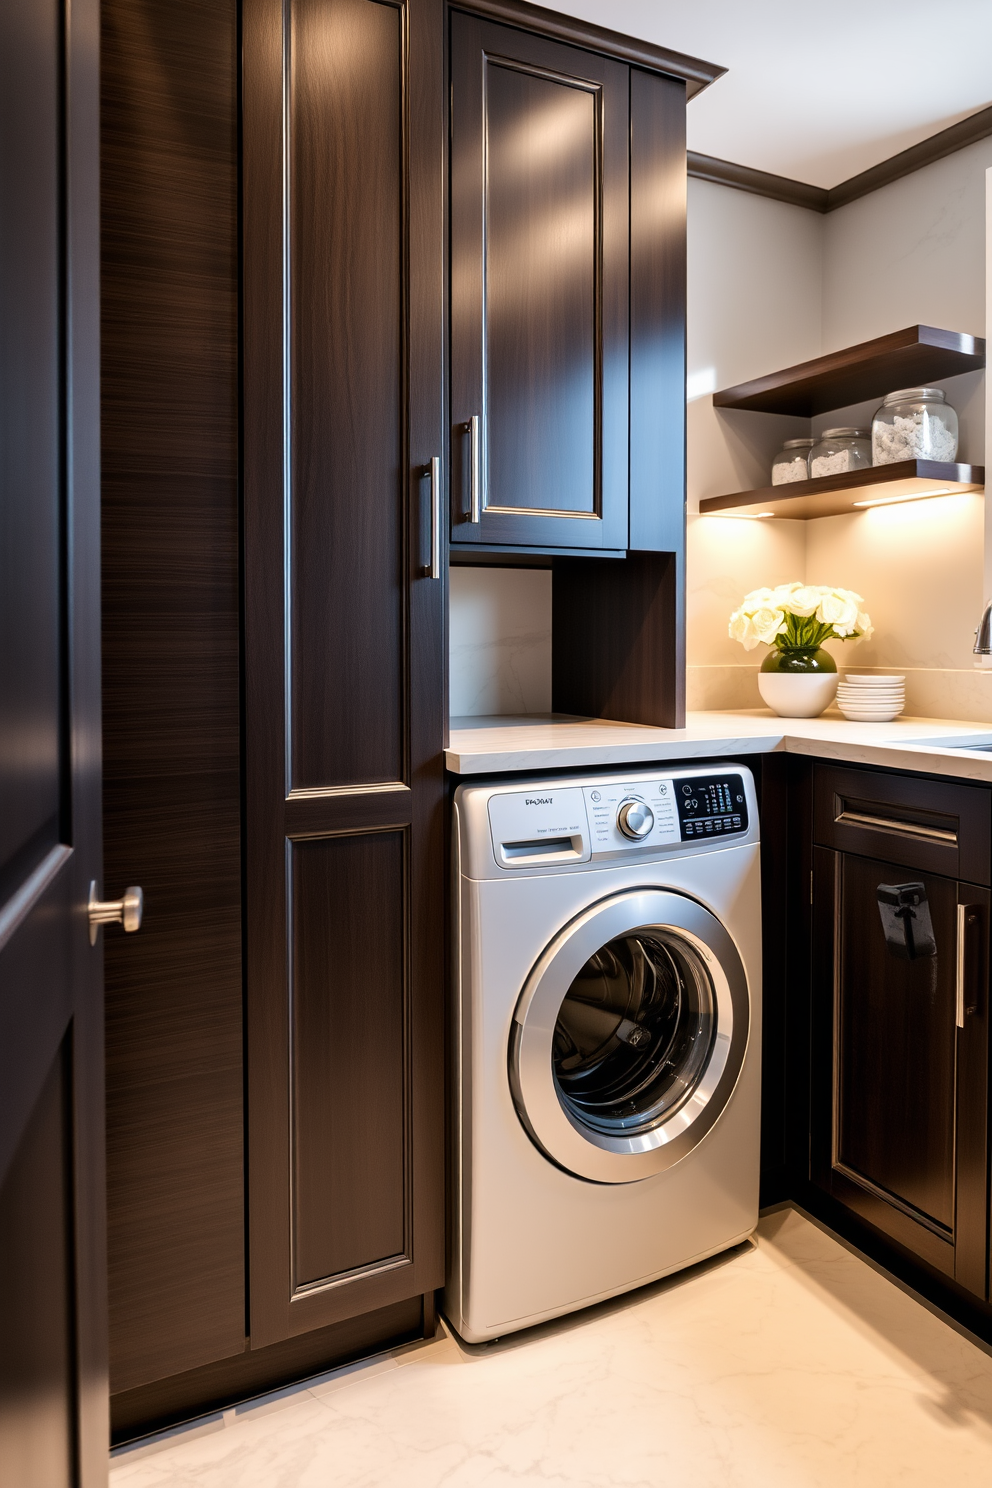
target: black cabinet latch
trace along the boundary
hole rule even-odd
[[[919,882],[897,885],[877,885],[877,902],[887,945],[892,953],[904,959],[913,959],[936,956],[936,947],[925,885]]]

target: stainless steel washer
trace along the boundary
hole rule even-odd
[[[731,1246],[751,1232],[757,1219],[759,1137],[760,903],[757,814],[752,777],[744,766],[684,767],[545,781],[460,786],[455,797],[457,1024],[455,1055],[454,1234],[445,1305],[452,1324],[470,1341],[481,1341],[616,1294]]]

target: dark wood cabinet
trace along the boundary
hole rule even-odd
[[[813,994],[810,1176],[814,1183],[889,1239],[982,1300],[988,1296],[988,1058],[990,794],[987,790],[871,772],[818,767],[814,774],[813,923]],[[897,890],[915,886],[903,899],[922,903],[885,916]],[[911,923],[909,947],[903,944],[907,915]]]
[[[251,0],[244,6],[244,406],[247,968],[250,1333],[253,1349],[432,1292],[443,1282],[443,582],[431,539],[443,444],[442,387],[443,115],[441,0],[378,4],[365,0]]]
[[[112,1417],[118,1440],[434,1330],[433,1290],[443,1282],[444,624],[448,490],[467,496],[448,400],[454,350],[489,383],[492,502],[468,547],[580,555],[639,550],[620,585],[560,570],[555,697],[660,723],[680,722],[682,637],[685,95],[716,75],[704,65],[511,0],[478,0],[482,20],[431,0],[110,0],[103,6],[103,530],[107,868],[115,883],[144,882],[147,914],[141,937],[107,944],[108,1136]],[[484,345],[470,316],[449,327],[447,37],[471,36],[492,61],[494,295]],[[591,675],[560,650],[564,637],[587,638],[575,614],[612,638]],[[457,71],[458,99],[482,127],[480,81]],[[539,463],[541,494],[522,480],[530,460]],[[465,200],[484,205],[477,173]]]
[[[455,11],[450,32],[450,131],[451,539],[455,558],[468,558],[472,550],[509,548],[618,555],[633,547],[681,550],[684,503],[684,82],[630,67],[625,61]]]

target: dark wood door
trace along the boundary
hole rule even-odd
[[[248,0],[244,13],[246,763],[250,1322],[253,1348],[433,1290],[443,1281],[443,828],[442,824],[443,654],[442,411],[443,109],[441,0]]]
[[[103,1126],[102,947],[89,945],[87,906],[90,882],[100,883],[100,715],[97,125],[98,19],[95,4],[82,0],[71,7],[58,3],[4,6],[0,14],[0,1481],[18,1488],[91,1488],[107,1479],[107,1423]]]
[[[452,540],[460,544],[543,546],[566,550],[624,550],[628,543],[629,425],[630,69],[618,61],[457,12],[451,15],[451,261],[450,265]]]
[[[884,1234],[980,1297],[986,1297],[988,1192],[987,1139],[989,889],[912,866],[914,832],[920,855],[970,853],[969,836],[981,833],[989,811],[983,792],[895,778],[879,787],[872,775],[823,771],[817,792],[821,818],[825,799],[841,804],[833,829],[873,835],[876,847],[896,849],[889,859],[818,847],[814,849],[814,973],[812,1177],[819,1185]],[[917,956],[906,957],[883,918],[878,896],[907,883],[921,885],[932,935]],[[980,796],[969,815],[969,796]]]

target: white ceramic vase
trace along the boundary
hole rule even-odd
[[[835,698],[839,674],[822,672],[810,673],[758,672],[759,691],[766,705],[779,715],[785,717],[808,718],[819,716]]]

